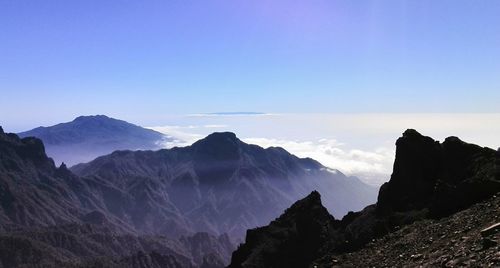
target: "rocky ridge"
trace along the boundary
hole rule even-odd
[[[300,217],[287,217],[288,209],[281,218],[288,218],[286,226],[295,226],[302,219],[306,219],[304,226],[322,226],[322,232],[313,232],[317,244],[306,246],[289,242],[295,240],[297,235],[293,227],[279,233],[286,246],[275,243],[276,234],[268,230],[278,230],[284,225],[277,220],[272,222],[267,226],[248,231],[246,240],[234,253],[229,267],[263,267],[267,264],[272,263],[271,267],[281,267],[273,264],[286,262],[287,258],[295,258],[293,252],[303,252],[302,262],[290,262],[287,267],[305,267],[310,266],[330,267],[334,265],[365,265],[365,261],[376,266],[385,263],[389,266],[403,263],[395,261],[394,252],[399,252],[398,258],[426,259],[430,256],[433,263],[440,257],[429,255],[424,245],[427,234],[435,229],[440,231],[439,237],[453,237],[451,230],[438,224],[425,229],[426,224],[451,219],[447,225],[460,224],[471,227],[474,222],[478,221],[473,232],[477,237],[478,229],[495,222],[499,214],[497,204],[485,202],[486,207],[492,207],[487,214],[478,216],[479,211],[473,208],[462,213],[476,215],[468,217],[469,223],[455,219],[464,215],[456,213],[490,198],[500,191],[500,180],[498,169],[500,156],[497,151],[466,143],[455,137],[451,137],[440,143],[413,130],[407,130],[397,142],[395,165],[391,180],[381,187],[377,203],[357,212],[350,212],[340,220],[326,217],[306,217],[305,211]],[[390,242],[378,242],[378,248],[388,248],[401,246],[402,249],[391,251],[378,251],[357,255],[360,250],[367,252],[370,245],[381,238]],[[398,242],[405,243],[391,237],[403,234],[397,232],[402,228],[411,235],[405,238],[410,246],[420,246],[423,252]],[[496,263],[495,253],[486,257],[481,264]],[[498,241],[493,237],[483,241],[490,241],[490,247],[494,247]],[[322,204],[317,202],[307,210],[312,210]],[[443,257],[447,262],[454,258]],[[470,250],[474,250],[476,246],[471,246]],[[310,200],[310,195],[303,200]],[[448,240],[449,244],[457,241]],[[309,252],[307,248],[316,249]],[[312,231],[318,228],[310,227]],[[433,233],[432,239],[437,239]],[[312,258],[317,260],[309,262]]]

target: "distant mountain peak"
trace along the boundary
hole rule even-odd
[[[239,158],[240,153],[243,142],[237,138],[235,133],[230,132],[215,132],[200,140],[194,143],[193,143],[192,147],[200,156],[204,155],[209,157],[210,159],[215,160],[215,159],[220,160],[224,159],[229,160],[234,160]]]
[[[238,138],[237,137],[235,133],[231,132],[215,132],[211,134],[210,134],[204,138],[197,141],[191,146],[195,147],[214,146],[220,146],[224,147],[229,146],[238,146],[239,144],[243,144],[243,142]]]
[[[105,115],[92,115],[88,116],[79,116],[72,121],[46,127],[41,127],[17,134],[21,137],[28,137],[33,136],[42,140],[46,146],[48,155],[52,157],[59,163],[63,161],[68,164],[72,165],[83,162],[87,162],[99,156],[111,153],[116,150],[154,150],[161,149],[165,141],[171,140],[171,137],[165,135],[159,132],[141,127],[137,125],[121,120],[112,118]]]
[[[215,141],[222,142],[235,142],[240,141],[237,137],[235,133],[231,132],[215,132],[211,134],[210,134],[200,141],[213,142],[217,142]]]
[[[119,120],[109,117],[105,115],[89,115],[87,116],[79,116],[74,119],[73,122],[83,121],[92,120]]]

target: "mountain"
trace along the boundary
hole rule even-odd
[[[335,220],[321,203],[320,194],[314,191],[303,199],[296,202],[279,217],[266,226],[250,230],[247,232],[245,244],[241,245],[233,254],[231,267],[305,267],[319,256],[322,247],[331,236],[337,224]]]
[[[439,222],[446,222],[457,225],[461,218],[453,214],[484,201],[491,215],[499,215],[499,205],[489,206],[487,199],[495,196],[500,190],[500,178],[499,174],[500,153],[494,150],[466,143],[455,137],[450,137],[441,143],[410,129],[396,142],[396,158],[391,179],[381,187],[377,203],[357,212],[350,212],[340,220],[329,217],[325,212],[318,194],[314,192],[304,199],[296,203],[281,216],[267,226],[247,231],[246,241],[233,253],[230,267],[308,267],[329,267],[343,265],[350,267],[380,265],[380,260],[400,266],[402,259],[412,259],[417,260],[424,257],[415,252],[425,251],[429,254],[428,246],[419,249],[394,238],[397,234],[386,235],[413,223],[416,230],[406,227],[405,233],[399,232],[399,237],[403,237],[415,245],[424,246],[420,241],[431,241],[436,238],[426,236],[431,228],[419,223],[423,221],[431,222],[437,230],[443,230],[439,235],[440,239],[449,238],[443,245],[457,244],[451,237],[457,237],[458,232],[450,228],[444,228]],[[498,221],[498,217],[485,217],[481,215],[468,217],[475,220],[475,225],[468,223],[469,231],[477,236],[479,230]],[[497,248],[485,253],[488,261],[500,262]],[[398,248],[399,255],[395,257],[391,250],[383,251],[370,250],[374,243],[366,245],[373,241],[380,241],[375,245],[383,249]],[[432,255],[436,258],[451,259],[458,261],[461,256],[442,256]],[[494,237],[486,239],[491,247],[498,243]],[[467,213],[482,213],[477,209],[471,208]],[[476,244],[463,244],[471,247]],[[472,248],[466,249],[461,250],[472,251]],[[469,238],[460,237],[463,241]],[[298,257],[297,252],[303,253]]]
[[[118,200],[113,208],[114,213],[123,221],[131,222],[134,228],[143,232],[150,232],[161,230],[172,235],[196,230],[216,234],[228,233],[232,238],[242,239],[246,230],[266,223],[300,197],[313,190],[329,189],[329,193],[324,197],[326,206],[335,215],[341,216],[351,210],[359,209],[375,200],[376,189],[365,184],[355,177],[348,177],[336,170],[332,170],[309,158],[298,158],[281,148],[273,147],[265,149],[255,145],[247,144],[238,139],[234,133],[225,132],[212,134],[188,147],[165,149],[157,151],[118,151],[85,164],[80,164],[71,168],[72,172],[89,180],[99,181],[114,186]]]
[[[188,147],[148,151],[117,151],[85,164],[80,164],[68,169],[64,163],[58,167],[46,154],[43,142],[35,137],[21,138],[15,134],[7,134],[0,130],[0,250],[0,262],[4,267],[31,266],[38,264],[61,267],[110,266],[115,267],[222,267],[227,264],[234,249],[233,240],[242,239],[245,230],[266,222],[300,195],[315,189],[331,189],[331,195],[328,199],[334,212],[341,214],[352,208],[359,207],[375,199],[374,189],[335,170],[328,169],[312,159],[301,159],[280,148],[264,148],[244,143],[232,133],[214,133]]]
[[[47,154],[53,158],[59,164],[63,162],[71,166],[78,163],[87,162],[99,156],[111,153],[116,150],[156,150],[162,148],[164,143],[174,140],[173,138],[152,130],[143,128],[139,126],[120,120],[115,119],[102,115],[94,116],[82,116],[78,117],[71,122],[63,123],[48,127],[40,127],[24,132],[17,134],[21,137],[36,137],[42,140],[46,146]]]
[[[63,165],[56,167],[53,160],[47,157],[42,140],[33,137],[21,138],[14,134],[5,134],[0,126],[0,267],[31,267],[39,265],[46,267],[200,267],[223,267],[234,247],[229,237],[224,234],[217,236],[206,233],[187,231],[179,238],[166,236],[162,229],[149,233],[142,232],[131,222],[119,218],[115,209],[118,202],[124,201],[129,204],[134,201],[125,197],[111,184],[90,178],[82,178],[75,175]],[[177,220],[173,214],[168,220]]]

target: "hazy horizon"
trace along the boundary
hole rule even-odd
[[[234,133],[245,142],[259,145],[263,147],[279,146],[300,157],[310,157],[331,168],[337,169],[346,174],[356,176],[368,184],[378,186],[389,179],[393,165],[396,139],[409,127],[442,142],[447,136],[457,136],[464,141],[495,149],[500,148],[500,142],[497,138],[500,134],[500,113],[441,113],[437,114],[383,113],[365,114],[361,113],[325,114],[280,114],[249,112],[219,112],[213,113],[174,115],[164,115],[142,123],[126,118],[114,117],[145,127],[150,128],[171,136],[180,141],[165,144],[166,149],[175,146],[187,146],[213,132],[229,131]],[[74,120],[72,118],[40,125],[47,126]],[[33,128],[14,130],[4,126],[6,132],[19,132]]]

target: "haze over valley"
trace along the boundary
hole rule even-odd
[[[433,0],[363,1],[335,0],[295,1],[283,0],[121,1],[74,0],[70,1],[0,0],[0,268],[221,268],[500,267],[500,0]]]

